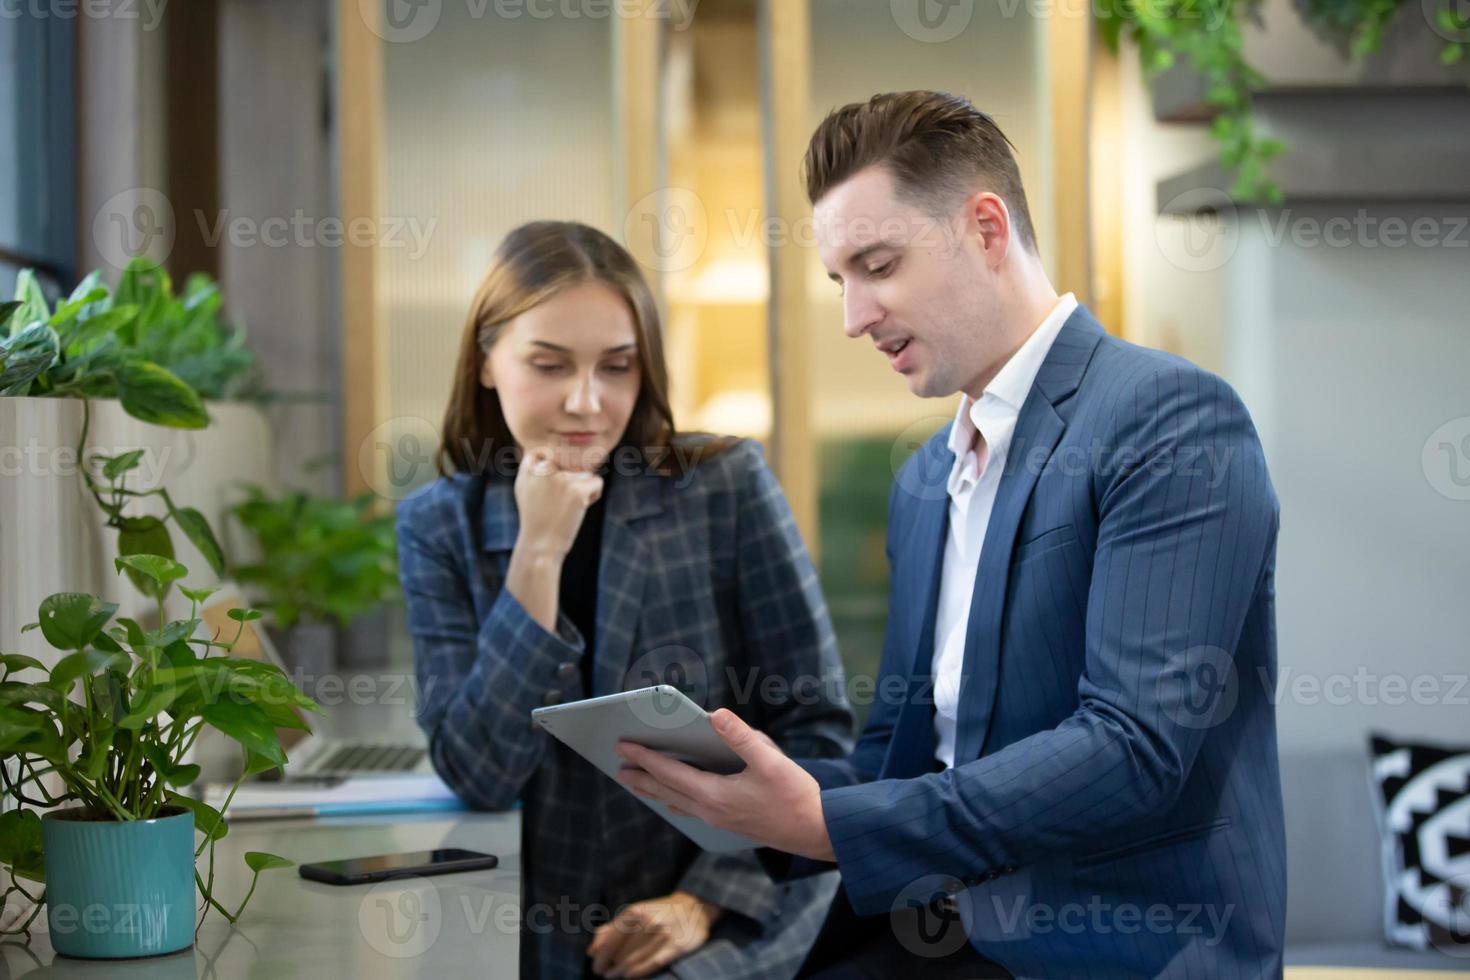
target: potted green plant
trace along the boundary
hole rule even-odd
[[[347,628],[360,617],[371,614],[399,594],[393,516],[378,512],[379,501],[369,492],[350,500],[292,491],[273,496],[257,485],[246,485],[245,498],[229,511],[246,536],[239,551],[252,554],[253,561],[231,561],[232,576],[245,588],[252,604],[264,611],[281,647],[297,667],[310,661],[310,651],[331,648],[333,627]]]
[[[167,271],[145,259],[136,259],[123,271],[115,291],[109,290],[96,270],[83,279],[66,299],[51,309],[32,271],[21,270],[14,301],[0,305],[0,396],[118,398],[127,413],[143,421],[175,427],[200,428],[208,423],[202,400],[237,399],[257,389],[259,377],[242,331],[220,320],[221,297],[216,283],[200,273],[189,277],[181,294],[176,295]]]
[[[228,615],[240,625],[234,637],[199,636],[199,606],[213,590],[176,587],[191,603],[191,616],[148,630],[130,617],[116,617],[117,605],[83,593],[56,593],[41,603],[36,628],[60,657],[50,665],[21,654],[0,655],[0,788],[20,806],[0,815],[0,861],[13,877],[0,905],[18,893],[36,905],[18,930],[25,933],[44,904],[53,948],[65,956],[119,958],[168,954],[193,945],[195,886],[204,900],[199,924],[213,907],[233,923],[248,903],[260,871],[292,864],[277,855],[250,851],[244,858],[253,874],[250,888],[232,912],[214,894],[214,844],[229,831],[221,812],[185,794],[200,772],[184,759],[203,729],[213,729],[240,745],[244,754],[244,777],[286,763],[276,730],[306,727],[293,708],[320,709],[270,663],[230,655],[245,623],[260,616],[255,610],[233,609]],[[163,556],[136,554],[116,558],[115,567],[145,576],[162,589],[174,587],[187,574],[183,565]],[[195,866],[205,849],[209,851],[204,873]],[[44,883],[44,895],[32,894],[29,883]]]
[[[203,520],[220,521],[229,488],[241,479],[260,479],[260,461],[270,457],[270,427],[258,404],[259,374],[241,330],[222,320],[220,289],[207,276],[191,275],[179,293],[164,269],[141,259],[129,264],[112,289],[94,271],[52,306],[29,269],[18,274],[14,301],[0,304],[0,444],[20,452],[18,472],[12,471],[0,501],[0,521],[12,530],[9,546],[0,557],[0,625],[0,648],[40,656],[46,651],[34,638],[15,635],[43,597],[61,588],[116,595],[126,612],[142,602],[152,605],[145,578],[116,594],[106,576],[114,553],[152,553],[183,560],[197,571],[222,575],[222,555]],[[169,612],[180,617],[188,607],[172,593]],[[208,425],[208,438],[195,435]]]

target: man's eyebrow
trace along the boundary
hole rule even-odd
[[[533,345],[559,353],[572,354],[572,350],[566,347],[542,340],[532,340]],[[636,351],[637,347],[636,341],[607,348],[602,354],[630,353]]]
[[[898,248],[894,243],[880,241],[869,245],[857,251],[847,258],[843,264],[851,267],[860,263],[863,259],[880,250]],[[829,271],[828,278],[832,281],[840,284],[842,280],[838,273]]]

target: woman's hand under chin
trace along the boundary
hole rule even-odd
[[[723,912],[722,907],[700,900],[685,892],[677,891],[670,895],[632,904],[626,907],[612,920],[597,929],[588,951],[594,973],[611,978],[642,978],[662,970],[676,960],[696,950],[708,940],[711,928]]]
[[[558,468],[549,450],[527,451],[516,476],[514,491],[519,518],[519,530],[507,570],[505,588],[524,608],[529,616],[549,632],[556,632],[559,603],[559,583],[565,558],[570,551],[589,507],[601,496],[604,479],[594,473],[564,471]]]
[[[561,560],[570,551],[588,508],[599,499],[603,489],[603,478],[593,472],[563,469],[558,465],[557,452],[546,448],[535,448],[526,453],[517,473],[514,490],[520,522],[516,551],[526,549],[536,554]]]

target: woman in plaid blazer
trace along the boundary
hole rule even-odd
[[[533,707],[675,682],[709,711],[725,705],[771,736],[791,757],[846,755],[852,722],[833,634],[813,568],[779,488],[754,442],[674,434],[656,306],[631,256],[607,236],[579,223],[539,222],[517,228],[503,241],[470,309],[443,431],[439,479],[401,504],[398,516],[401,572],[419,683],[418,715],[439,774],[471,806],[501,810],[523,801],[521,971],[526,976],[782,977],[794,974],[818,929],[836,885],[830,876],[786,885],[772,883],[750,852],[724,856],[704,852],[613,781],[530,722]]]

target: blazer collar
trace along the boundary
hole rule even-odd
[[[1068,399],[1078,389],[1091,357],[1106,332],[1084,305],[1079,304],[1065,322],[1036,375],[1033,385],[1054,407]]]
[[[606,481],[607,503],[606,520],[621,525],[636,519],[657,515],[665,508],[670,481],[657,475],[640,473],[635,475],[613,475]],[[483,500],[481,537],[482,549],[487,552],[512,550],[519,532],[519,519],[514,494],[514,480],[509,477],[490,477],[485,480]]]

